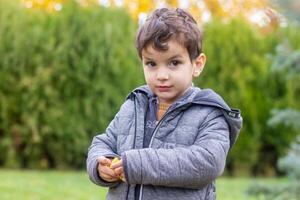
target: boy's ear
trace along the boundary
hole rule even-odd
[[[193,77],[198,77],[200,75],[204,68],[206,62],[206,58],[205,54],[201,53],[197,58],[193,60],[194,69],[193,73]]]

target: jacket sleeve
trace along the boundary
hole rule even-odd
[[[97,168],[98,168],[98,163],[97,159],[101,156],[110,157],[115,157],[120,155],[117,155],[117,134],[119,133],[120,127],[120,118],[122,118],[122,114],[124,113],[128,113],[129,101],[128,99],[122,106],[120,110],[116,115],[115,117],[111,122],[104,133],[97,135],[93,138],[92,143],[88,150],[88,154],[86,162],[87,166],[87,171],[89,175],[90,180],[96,184],[100,186],[109,187],[113,187],[117,186],[120,182],[115,182],[111,183],[104,180],[99,176]]]
[[[229,127],[223,115],[220,110],[215,109],[207,116],[199,129],[198,137],[193,145],[185,147],[176,147],[172,149],[152,149],[154,148],[136,149],[127,151],[121,156],[125,158],[125,176],[129,184],[147,184],[174,187],[181,187],[195,189],[200,188],[210,183],[223,173],[225,165],[226,159],[230,144],[229,139]]]

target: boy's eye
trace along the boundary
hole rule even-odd
[[[181,62],[177,60],[172,60],[170,63],[171,66],[176,66],[180,64]]]
[[[150,67],[154,67],[156,65],[153,61],[149,61],[145,63],[146,65],[146,66]]]

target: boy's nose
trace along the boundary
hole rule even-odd
[[[160,81],[169,79],[169,72],[168,74],[167,70],[163,69],[159,70],[158,69],[157,76],[157,80],[161,80]]]

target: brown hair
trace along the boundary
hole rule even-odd
[[[165,51],[168,49],[167,42],[171,39],[175,39],[187,48],[188,53],[191,60],[199,56],[202,51],[202,35],[196,22],[194,18],[187,12],[179,8],[175,9],[165,8],[161,8],[155,10],[146,20],[144,24],[139,27],[136,38],[136,47],[140,58],[142,58],[142,50],[150,44],[156,49],[160,51]]]

